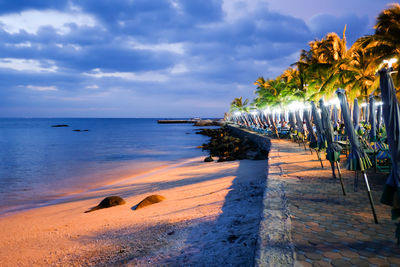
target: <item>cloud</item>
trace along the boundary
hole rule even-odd
[[[88,85],[84,88],[91,89],[99,89],[99,86],[95,84],[90,84],[92,85]]]
[[[145,44],[132,40],[130,40],[125,43],[128,48],[142,50],[147,50],[151,51],[156,52],[164,51],[179,54],[184,54],[184,44],[182,43],[163,43],[149,44]]]
[[[57,34],[64,35],[70,32],[73,25],[80,27],[93,27],[97,24],[94,18],[87,14],[77,12],[71,13],[67,13],[54,10],[28,10],[17,13],[13,13],[0,16],[0,22],[3,28],[7,33],[14,34],[24,31],[30,34],[37,34],[39,29],[43,27],[50,27],[56,30]]]
[[[35,91],[57,91],[58,89],[54,86],[41,86],[27,85],[26,88],[31,89]]]
[[[83,73],[84,75],[96,78],[115,78],[132,81],[145,82],[164,82],[169,79],[166,75],[154,72],[144,72],[140,73],[126,72],[104,72],[99,69],[95,69],[90,72]]]
[[[1,58],[0,61],[0,68],[12,69],[13,70],[31,72],[56,72],[58,68],[57,67],[52,60],[40,60],[42,61],[29,59],[7,58]]]

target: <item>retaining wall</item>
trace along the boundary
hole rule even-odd
[[[233,136],[234,135],[242,138],[246,137],[255,143],[256,143],[259,148],[269,152],[271,148],[271,143],[269,138],[263,135],[256,133],[253,132],[246,129],[231,125],[227,125]]]
[[[285,184],[281,178],[282,174],[282,170],[280,167],[280,159],[279,150],[271,146],[271,140],[267,137],[233,125],[227,125],[233,135],[240,137],[246,137],[253,141],[261,148],[269,152],[268,166],[266,169],[266,176],[267,180],[263,198],[263,209],[259,228],[255,258],[255,266],[294,266],[295,256],[294,247],[291,238],[291,225],[290,214],[288,208],[288,203],[285,192]]]

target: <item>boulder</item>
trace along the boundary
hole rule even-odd
[[[204,161],[205,162],[212,162],[215,160],[210,156],[209,156],[205,158]]]
[[[86,213],[91,212],[97,210],[111,207],[119,205],[122,205],[126,203],[125,200],[118,196],[109,196],[111,197],[106,197],[106,198],[102,200],[98,206],[94,207],[84,213]]]
[[[162,201],[166,198],[160,195],[151,195],[147,197],[140,202],[138,203],[140,204],[136,205],[135,210],[137,210],[145,207]]]

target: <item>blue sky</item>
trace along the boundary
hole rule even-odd
[[[0,0],[0,117],[222,117],[234,97],[252,98],[255,89],[253,82],[260,76],[273,78],[297,60],[299,51],[306,48],[308,42],[334,31],[340,34],[347,23],[348,46],[363,34],[372,34],[376,16],[393,1],[378,0],[304,0],[118,0],[88,0],[84,1],[44,0]]]

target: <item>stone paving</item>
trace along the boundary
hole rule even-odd
[[[341,166],[347,195],[343,196],[339,180],[332,179],[332,172],[328,161],[323,160],[324,168],[322,169],[315,153],[311,154],[309,149],[305,151],[304,147],[287,140],[272,140],[272,147],[269,163],[271,167],[279,167],[281,171],[281,178],[285,185],[289,211],[292,225],[291,234],[295,252],[295,266],[400,266],[400,248],[397,247],[394,235],[395,225],[390,216],[390,207],[381,204],[379,200],[387,174],[375,173],[373,169],[368,174],[378,217],[379,225],[374,223],[364,181],[360,173],[358,192],[354,192],[353,186],[354,178],[354,173],[345,169],[345,156],[341,160]]]

